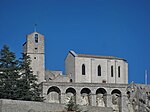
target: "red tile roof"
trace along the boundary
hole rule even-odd
[[[78,54],[78,57],[93,58],[106,59],[115,59],[127,61],[125,59],[112,56],[102,56],[92,55],[82,54]]]

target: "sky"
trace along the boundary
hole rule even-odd
[[[34,24],[37,24],[37,31],[45,36],[45,63],[46,69],[55,70],[60,70],[64,71],[64,61],[67,54],[69,50],[73,50],[78,54],[86,54],[110,56],[114,56],[126,59],[128,63],[129,67],[129,84],[133,81],[136,83],[145,83],[145,70],[149,71],[148,72],[148,82],[150,85],[150,0],[0,0],[0,48],[1,50],[4,44],[9,46],[11,51],[16,52],[17,58],[21,57],[22,48],[22,44],[26,41],[26,35],[32,33],[34,30]]]

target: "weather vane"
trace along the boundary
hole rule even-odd
[[[34,24],[34,30],[36,33],[37,28],[37,24]]]

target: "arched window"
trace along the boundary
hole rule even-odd
[[[47,92],[48,98],[48,102],[53,103],[61,103],[61,92],[59,88],[55,86],[53,86],[49,88]]]
[[[122,94],[120,90],[116,89],[114,89],[111,93],[112,99],[111,97],[112,101],[112,104],[115,105],[117,104],[117,108],[118,112],[122,111],[121,110],[122,105],[121,107],[122,104],[121,101],[122,103]]]
[[[82,68],[82,75],[85,75],[85,65],[83,63]]]
[[[118,77],[120,77],[120,66],[118,66]]]
[[[70,82],[72,82],[72,79],[70,79]]]
[[[68,104],[70,100],[74,103],[76,102],[76,90],[73,88],[69,87],[66,91],[65,94],[66,92],[66,98],[67,96],[66,101],[67,105]]]
[[[92,102],[91,95],[91,90],[88,88],[84,88],[80,91],[81,95],[81,99],[82,103],[81,105],[87,105],[85,106],[90,105],[91,105],[91,100]]]
[[[38,43],[38,34],[35,34],[35,42]]]
[[[107,101],[107,93],[105,89],[104,88],[100,88],[96,90],[96,105],[100,107],[106,107]],[[101,100],[101,101],[100,102],[100,100]]]
[[[101,76],[101,66],[99,65],[97,69],[98,71],[98,76]]]
[[[113,66],[111,66],[111,77],[113,77]]]

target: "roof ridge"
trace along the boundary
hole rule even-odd
[[[114,56],[107,56],[97,55],[83,54],[78,54],[77,58],[78,57],[82,57],[91,58],[99,58],[103,59],[101,58],[108,59],[115,59],[127,61],[125,59],[116,57]]]
[[[81,55],[86,56],[91,56],[104,57],[116,57],[114,56],[105,56],[107,55],[103,56],[105,55],[100,55],[88,54],[78,54],[78,56],[83,56]]]

